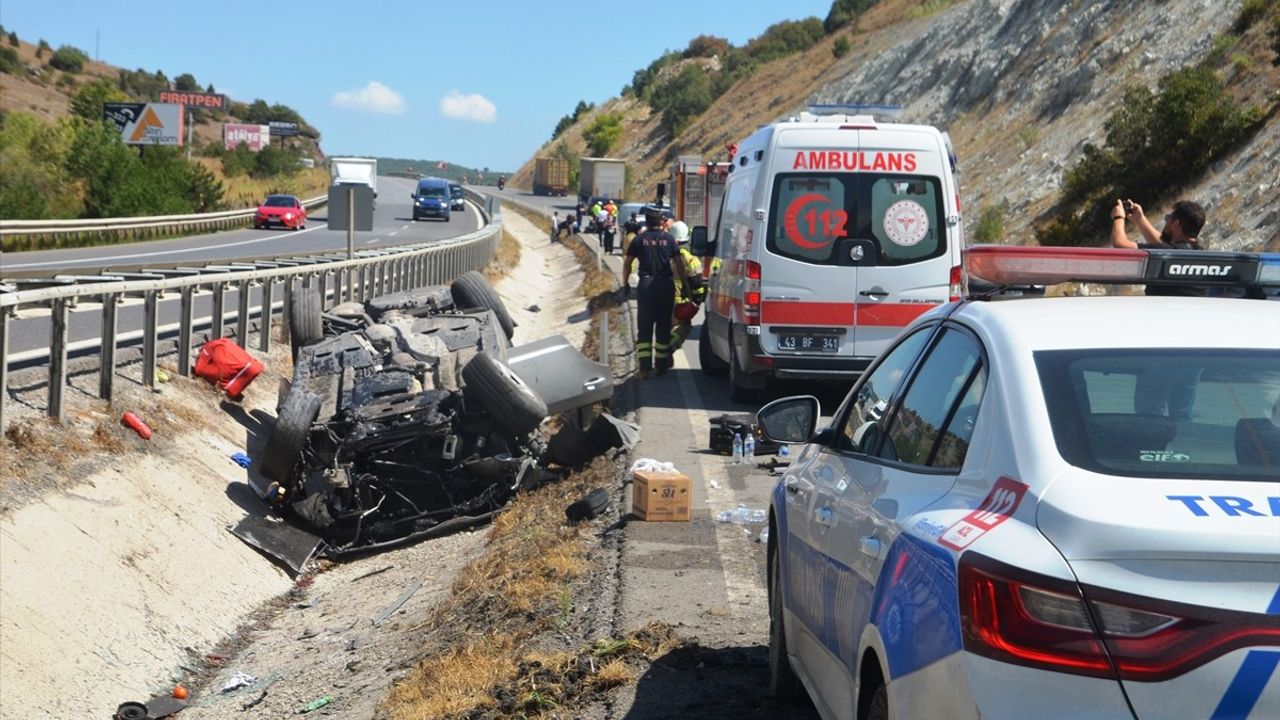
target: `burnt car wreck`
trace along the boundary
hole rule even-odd
[[[297,293],[289,313],[295,358],[293,379],[280,404],[253,481],[254,489],[292,528],[281,527],[280,519],[247,517],[232,532],[297,569],[314,553],[338,558],[444,534],[487,521],[519,491],[557,478],[557,471],[614,447],[634,445],[635,427],[601,414],[587,431],[566,423],[565,437],[547,442],[540,428],[548,415],[588,407],[611,397],[613,388],[609,369],[584,357],[561,336],[552,336],[524,346],[511,346],[514,325],[500,299],[479,273],[469,272],[449,286],[407,291],[321,311],[319,291]]]

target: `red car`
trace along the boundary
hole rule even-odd
[[[294,230],[305,229],[307,217],[306,211],[297,197],[289,195],[268,195],[254,214],[253,224],[255,229],[260,229],[275,225]]]

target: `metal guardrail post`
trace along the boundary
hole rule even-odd
[[[248,338],[251,283],[249,279],[239,280],[238,291],[237,336],[237,345],[248,350],[249,345]]]
[[[223,326],[225,295],[225,284],[222,282],[215,282],[211,285],[212,297],[211,299],[212,307],[211,315],[212,323],[210,330],[210,339],[218,339],[223,337]]]
[[[180,306],[178,352],[178,372],[180,376],[190,377],[192,364],[191,357],[193,329],[194,286],[187,286],[181,289]]]
[[[295,276],[288,276],[283,283],[282,313],[287,325],[291,322],[292,314],[291,308],[293,303],[295,287],[298,278]],[[294,331],[290,324],[287,329],[290,334]]]
[[[159,292],[153,290],[145,292],[144,299],[144,327],[142,377],[142,386],[152,389],[155,385],[157,354],[158,304]]]
[[[118,312],[119,298],[118,293],[107,293],[102,296],[101,324],[100,328],[102,343],[99,364],[99,388],[98,397],[110,401],[113,397],[114,377],[116,368]]]
[[[266,278],[262,285],[262,301],[260,317],[260,335],[259,350],[264,353],[270,352],[270,346],[273,312],[274,278]]]
[[[322,310],[326,306],[329,275],[328,271],[321,271],[316,276],[316,286],[318,287]]]
[[[67,347],[69,307],[71,300],[66,298],[57,298],[51,302],[50,373],[49,378],[47,412],[50,417],[55,418],[61,425],[65,420],[64,400],[67,377]]]
[[[3,307],[0,311],[0,437],[7,428],[5,410],[8,393],[8,333],[11,316],[11,310]]]

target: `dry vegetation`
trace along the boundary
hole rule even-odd
[[[521,247],[519,242],[509,231],[504,228],[497,252],[483,272],[487,280],[491,283],[495,283],[501,278],[507,275],[517,267],[521,257]]]

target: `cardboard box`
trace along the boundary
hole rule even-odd
[[[633,476],[632,514],[642,520],[653,522],[690,522],[692,497],[690,478],[679,473],[660,473],[636,471]]]

